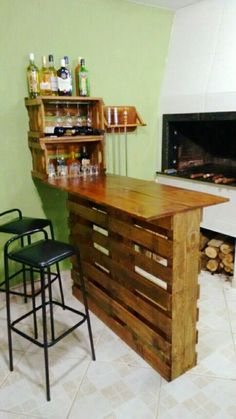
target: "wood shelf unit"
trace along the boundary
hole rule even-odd
[[[81,97],[73,96],[41,96],[34,99],[25,98],[25,105],[28,111],[29,121],[28,143],[32,157],[32,176],[40,179],[44,179],[48,177],[48,166],[49,160],[54,158],[58,155],[68,156],[70,148],[78,146],[78,149],[85,145],[90,156],[91,164],[98,164],[101,172],[105,171],[104,148],[104,133],[103,100],[100,98]],[[59,137],[52,135],[47,135],[48,130],[53,128],[56,124],[57,118],[65,118],[68,113],[70,118],[75,119],[78,111],[82,120],[85,119],[88,112],[91,120],[92,127],[101,131],[101,135],[94,135],[68,136]]]

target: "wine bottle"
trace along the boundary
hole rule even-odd
[[[34,98],[38,96],[40,92],[39,85],[39,72],[38,68],[35,64],[34,59],[34,55],[35,54],[31,53],[29,55],[29,64],[27,68],[27,81],[29,97],[32,98]]]
[[[78,57],[78,62],[77,66],[76,66],[74,71],[75,81],[76,95],[79,96],[79,74],[81,67],[81,63],[82,57]]]
[[[65,66],[67,70],[68,70],[70,74],[71,81],[72,95],[73,93],[73,82],[72,73],[70,65],[69,58],[68,56],[64,56],[65,62]]]
[[[58,87],[57,76],[57,72],[54,66],[54,61],[53,56],[51,53],[48,57],[49,65],[50,80],[51,86],[51,93],[53,96],[58,95]]]
[[[85,66],[85,60],[83,59],[81,59],[81,67],[79,73],[79,95],[82,96],[90,96],[90,86],[89,77],[89,73]]]
[[[46,96],[51,95],[52,91],[51,87],[51,83],[50,72],[47,66],[46,57],[47,56],[43,56],[42,59],[42,66],[39,73],[40,92],[40,93],[42,96]]]
[[[82,150],[80,154],[80,161],[82,166],[88,166],[90,163],[90,158],[85,145],[84,147],[83,145]]]
[[[58,88],[58,95],[61,96],[71,96],[72,94],[72,88],[71,77],[70,73],[66,67],[65,66],[65,58],[61,59],[61,66],[58,70],[57,72]]]

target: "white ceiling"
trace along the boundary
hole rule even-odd
[[[144,4],[142,5],[158,7],[174,10],[177,10],[183,7],[188,6],[192,4],[197,3],[205,0],[127,0],[134,3]]]

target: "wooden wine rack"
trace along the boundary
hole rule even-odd
[[[50,159],[54,158],[58,155],[68,156],[71,145],[79,149],[85,144],[90,156],[91,164],[98,164],[101,172],[105,171],[104,148],[104,135],[78,136],[68,136],[58,137],[45,135],[48,125],[55,120],[58,108],[64,113],[69,112],[69,115],[74,118],[79,107],[82,116],[86,115],[87,108],[89,107],[92,127],[100,130],[104,130],[103,101],[101,98],[79,97],[75,96],[65,97],[42,96],[34,99],[25,98],[25,105],[28,111],[29,121],[28,143],[32,157],[32,176],[40,179],[44,179],[48,177],[48,164]]]

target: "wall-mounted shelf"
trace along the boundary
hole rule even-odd
[[[66,96],[61,97],[43,96],[34,99],[25,98],[25,104],[28,112],[29,122],[28,143],[32,157],[32,176],[43,180],[49,176],[48,167],[50,161],[56,161],[58,156],[62,156],[67,159],[72,148],[78,155],[84,145],[87,147],[87,151],[90,157],[91,165],[98,165],[100,173],[105,170],[104,145],[103,99],[99,98]],[[66,127],[69,120],[72,127],[77,125],[78,121],[85,127],[89,119],[89,126],[93,129],[91,134],[87,135],[71,135],[55,136],[55,127],[62,126]]]
[[[126,132],[134,131],[139,126],[146,126],[146,125],[139,114],[134,106],[104,106],[104,120],[105,130],[108,132],[116,131],[121,132],[128,131]]]

